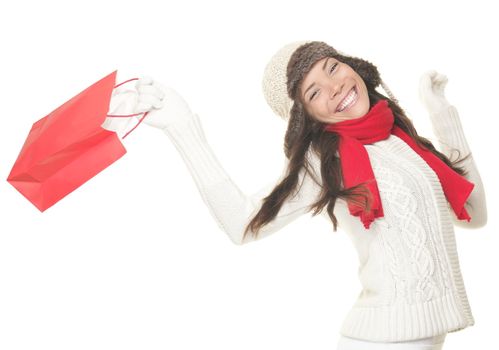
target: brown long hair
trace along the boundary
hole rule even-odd
[[[309,211],[313,210],[312,216],[318,215],[327,204],[327,212],[333,224],[333,231],[337,232],[337,220],[334,214],[335,201],[340,198],[360,206],[366,210],[370,210],[371,200],[370,191],[361,184],[347,189],[342,188],[342,178],[340,162],[337,152],[339,138],[337,133],[324,130],[325,123],[318,121],[310,116],[303,107],[302,103],[295,103],[291,109],[291,117],[301,114],[303,115],[302,122],[295,126],[295,137],[289,138],[287,132],[285,142],[285,154],[289,161],[286,175],[264,199],[261,207],[245,228],[243,240],[251,230],[256,240],[261,227],[272,221],[277,215],[286,199],[295,191],[299,181],[299,175],[302,168],[322,187],[318,200],[311,206]],[[394,123],[414,139],[419,146],[429,150],[460,175],[465,176],[467,173],[464,168],[457,165],[468,158],[470,154],[461,159],[459,149],[457,159],[452,161],[444,154],[435,149],[431,141],[424,137],[419,136],[411,120],[406,115],[398,103],[376,91],[372,84],[366,84],[371,107],[381,99],[386,99],[394,115]],[[321,166],[321,183],[316,179],[307,155],[310,148],[319,157]]]

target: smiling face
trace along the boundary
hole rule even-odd
[[[346,120],[358,118],[363,116],[370,110],[370,103],[367,88],[363,80],[350,66],[331,57],[326,57],[316,62],[311,69],[305,76],[303,80],[299,91],[301,100],[307,112],[315,119],[327,123],[334,123]]]

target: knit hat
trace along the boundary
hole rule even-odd
[[[272,57],[265,68],[262,83],[262,87],[265,99],[275,114],[288,121],[290,110],[293,104],[292,97],[295,93],[305,75],[309,72],[317,61],[326,57],[333,57],[351,66],[363,79],[366,85],[370,85],[374,88],[381,85],[391,99],[397,102],[397,100],[391,92],[388,87],[381,79],[376,67],[371,63],[365,60],[347,55],[323,42],[315,41],[296,41],[287,44],[277,51]]]
[[[290,113],[293,107],[297,110],[303,110],[304,108],[297,98],[298,89],[303,79],[316,62],[326,57],[333,57],[347,64],[361,76],[367,87],[373,89],[381,85],[393,102],[398,102],[386,85],[381,79],[376,66],[369,62],[360,58],[349,56],[335,49],[326,43],[318,41],[296,41],[287,44],[277,51],[265,67],[262,86],[265,99],[273,112],[288,122],[288,129],[286,135],[286,140],[294,140],[294,135],[303,123],[303,113]]]

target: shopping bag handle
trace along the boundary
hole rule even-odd
[[[137,116],[143,114],[143,115],[139,120],[137,124],[122,137],[122,139],[123,139],[128,136],[131,132],[137,128],[138,126],[144,119],[147,116],[148,112],[140,112],[142,113],[138,113],[127,115],[109,115],[108,113],[107,117],[120,118],[127,118]],[[131,81],[138,80],[138,78],[134,78],[127,80],[115,86],[114,86],[113,90],[120,86]]]

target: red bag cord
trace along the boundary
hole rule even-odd
[[[148,112],[140,112],[142,113],[138,113],[127,115],[107,115],[107,117],[124,118],[132,117],[137,116],[141,114],[143,114],[143,115],[139,120],[137,124],[122,137],[122,139],[123,139],[128,136],[131,132],[137,128],[138,126],[144,119],[147,116]],[[138,78],[134,78],[127,80],[113,87],[115,89],[120,86],[131,81],[138,80]]]

